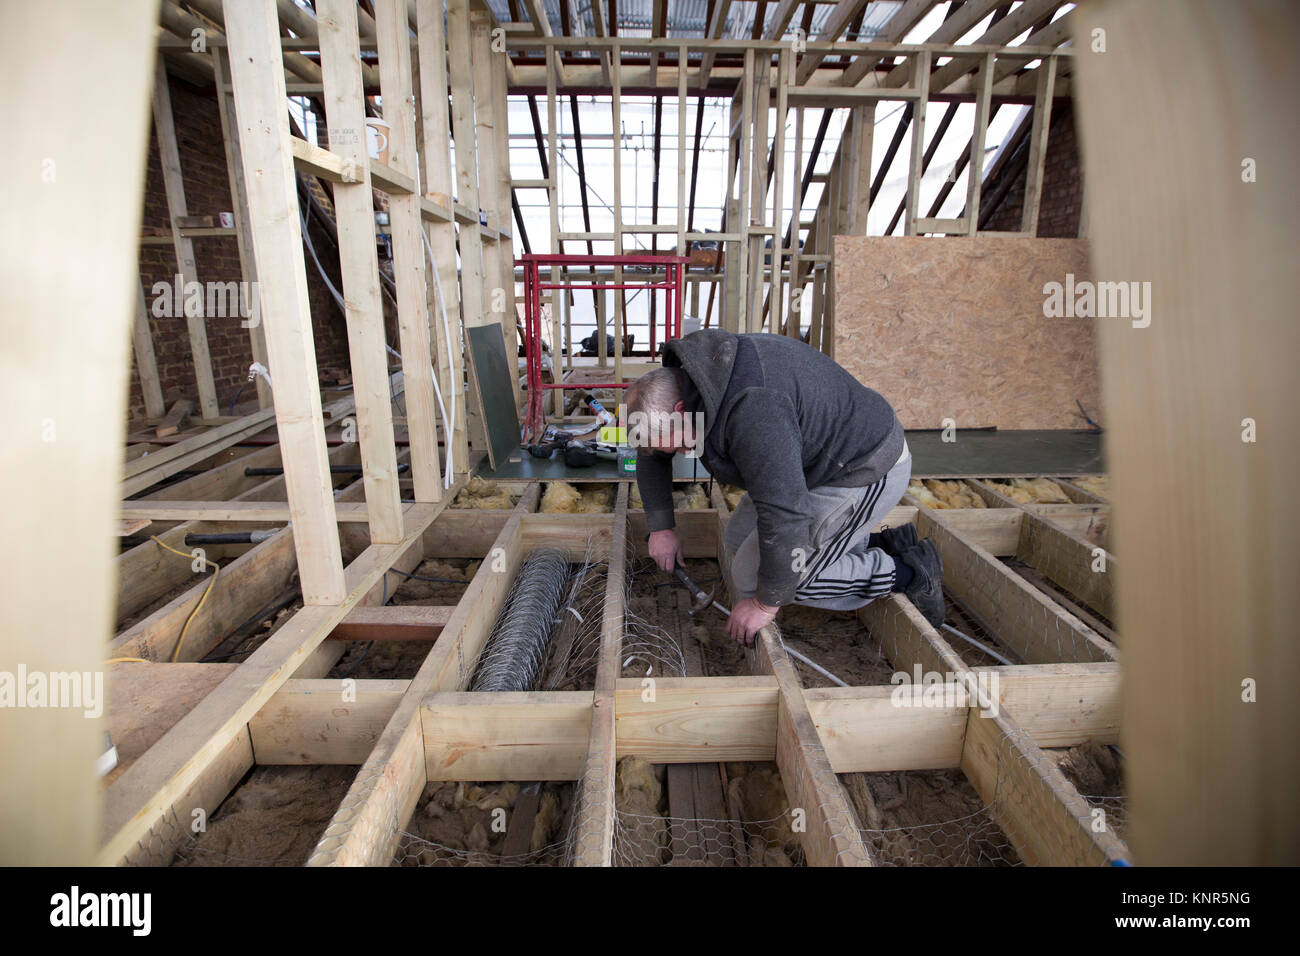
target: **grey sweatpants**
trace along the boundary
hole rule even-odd
[[[813,552],[806,560],[806,572],[799,585],[792,603],[832,610],[854,610],[890,592],[895,578],[894,560],[881,549],[867,547],[869,534],[899,501],[906,490],[911,474],[911,455],[905,443],[901,458],[882,479],[867,487],[821,487],[809,490],[814,509]],[[747,493],[734,510],[726,529],[725,544],[730,556],[733,581],[739,594],[732,599],[753,597],[757,590],[757,577],[760,559],[755,506]]]

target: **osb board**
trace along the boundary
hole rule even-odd
[[[1087,240],[1016,237],[834,237],[835,327],[834,358],[860,381],[887,397],[906,428],[939,428],[950,418],[961,428],[992,426],[1008,429],[1085,428],[1076,399],[1100,422],[1099,389],[1093,319],[1044,317],[1044,285],[1074,274],[1076,283],[1090,278]]]

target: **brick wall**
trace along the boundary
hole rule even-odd
[[[189,215],[206,216],[233,209],[217,104],[212,90],[200,90],[172,76],[169,87]],[[185,317],[153,316],[154,282],[174,282],[176,262],[172,245],[141,245],[139,265],[163,395],[168,402],[181,398],[199,399]],[[205,323],[217,395],[224,414],[243,385],[240,403],[256,397],[256,388],[245,380],[252,359],[249,330],[241,327],[239,316],[208,317]],[[318,365],[348,366],[345,322],[308,257],[308,286]],[[239,282],[241,274],[237,242],[233,237],[193,238],[198,282]],[[156,139],[151,129],[142,225],[169,228],[169,217]],[[313,224],[310,235],[333,282],[338,286],[337,255],[326,237]],[[145,415],[138,375],[133,362],[129,398],[129,413],[133,418]]]
[[[1082,206],[1082,181],[1079,151],[1072,104],[1068,99],[1059,99],[1054,102],[1048,141],[1037,233],[1039,237],[1072,238],[1077,236]],[[999,204],[995,213],[985,227],[989,230],[1019,231],[1025,194],[1025,171],[1022,165],[1016,173],[1016,180]],[[992,184],[986,183],[983,197],[990,197]],[[1031,116],[1025,122],[1032,122]]]

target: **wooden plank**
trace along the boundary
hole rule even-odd
[[[1300,506],[1286,480],[1300,462],[1297,380],[1292,368],[1300,337],[1294,318],[1300,196],[1292,184],[1265,171],[1293,167],[1300,137],[1294,118],[1281,122],[1300,77],[1296,58],[1243,57],[1236,51],[1269,49],[1300,33],[1300,9],[1295,4],[1158,2],[1080,4],[1074,13],[1076,38],[1091,37],[1101,28],[1111,40],[1105,56],[1081,54],[1076,62],[1082,161],[1088,172],[1087,225],[1098,275],[1150,282],[1156,304],[1149,325],[1116,319],[1101,324],[1098,353],[1104,371],[1106,446],[1116,520],[1111,537],[1121,558],[1117,612],[1125,642],[1124,751],[1129,833],[1137,863],[1154,866],[1259,866],[1294,864],[1300,854],[1300,816],[1294,812],[1300,760],[1292,729],[1300,725],[1300,698],[1278,686],[1300,674],[1300,645],[1296,641]],[[1198,196],[1194,216],[1168,215],[1172,196]],[[1125,172],[1124,156],[1145,158]],[[1233,132],[1215,131],[1231,115]]]
[[[409,684],[406,680],[357,680],[350,683],[336,679],[294,680],[286,682],[250,720],[248,726],[255,762],[260,765],[359,765],[366,759]]]
[[[438,452],[431,339],[426,286],[424,240],[418,194],[390,196],[389,207],[393,252],[393,273],[397,288],[398,320],[403,366],[414,499],[421,502],[437,502],[442,495],[442,478]],[[384,120],[389,123],[389,165],[407,176],[418,178],[410,35],[404,0],[377,0],[374,8],[378,42]],[[451,425],[447,432],[450,446]]]
[[[160,439],[179,432],[186,419],[190,417],[190,412],[194,411],[194,403],[185,398],[174,404],[153,431]]]
[[[571,855],[575,866],[613,866],[616,763],[616,687],[620,672],[626,593],[626,532],[627,484],[620,483],[616,498],[602,619],[601,640],[591,714],[588,749],[575,799],[575,814]]]
[[[904,224],[904,236],[917,235],[917,220],[919,212],[919,197],[921,182],[921,170],[925,136],[925,123],[929,91],[930,67],[930,53],[925,49],[911,57],[912,83],[919,95],[915,103],[911,132]]]
[[[956,691],[961,685],[950,677],[935,692],[935,704],[899,706],[900,687],[820,688],[804,690],[809,709],[836,773],[935,769],[959,767],[970,705]],[[1042,748],[1072,746],[1089,741],[1106,744],[1119,741],[1120,675],[1117,663],[1099,664],[1033,665],[971,669],[977,675],[986,675],[990,692],[996,690],[1000,708],[1013,715],[1031,739]]]
[[[1084,662],[1118,660],[1118,651],[1075,617],[1048,599],[983,549],[967,540],[938,512],[923,508],[918,515],[918,533],[934,541],[944,562],[944,585],[988,624],[1002,642],[1028,663]]]
[[[263,523],[283,523],[292,520],[291,507],[286,503],[269,501],[171,500],[139,499],[122,502],[119,506],[121,516],[125,518],[148,518],[152,520],[211,521],[229,521]],[[367,505],[363,503],[335,503],[335,520],[342,522],[368,522]],[[410,504],[402,506],[405,511]]]
[[[179,280],[186,286],[198,282],[192,241],[181,234],[178,221],[187,215],[186,200],[165,64],[161,56],[156,61],[153,100],[154,126],[172,230]],[[216,417],[219,413],[202,306],[189,296],[183,295],[184,309],[201,412],[205,417]]]
[[[1020,229],[1024,233],[1036,236],[1041,203],[1043,182],[1058,61],[1056,57],[1049,57],[1042,61],[1035,72],[1037,84],[1030,140],[1030,150],[1027,165],[1027,173]]]
[[[331,134],[331,149],[361,171],[361,183],[336,184],[333,195],[358,428],[372,543],[394,543],[403,537],[389,386],[384,321],[375,239],[373,205],[366,137],[363,84],[360,69],[356,4],[342,0],[322,0],[318,22],[327,119]]]
[[[228,81],[227,49],[213,44],[211,52],[213,70],[231,198],[232,212],[239,255],[242,280],[255,290],[258,277],[247,210],[248,200],[234,116],[234,100]],[[241,324],[249,326],[250,348],[253,361],[269,368],[264,329],[259,312],[255,317],[248,317]],[[268,408],[272,404],[270,387],[264,376],[258,375],[255,381],[260,408]],[[319,75],[319,68],[299,54],[286,54],[286,64],[292,58],[294,63],[309,64],[303,67]],[[217,22],[224,24],[224,16]]]
[[[0,161],[0,190],[7,225],[0,232],[0,273],[7,294],[2,318],[5,369],[0,395],[19,420],[0,464],[0,487],[15,506],[5,519],[7,546],[0,565],[5,610],[0,669],[14,675],[22,663],[29,673],[99,672],[112,620],[112,555],[116,548],[115,483],[125,432],[132,316],[138,300],[136,244],[143,193],[156,6],[146,2],[100,3],[73,0],[67,3],[6,6],[0,49],[10,83],[5,116],[11,128],[31,131],[11,138]],[[10,866],[86,866],[93,858],[100,809],[93,764],[103,750],[103,723],[78,707],[7,707],[0,722],[0,857]]]
[[[420,710],[428,777],[432,781],[577,780],[586,760],[591,719],[592,692],[525,692],[521,693],[445,692],[427,694]]]
[[[642,700],[643,688],[640,679],[620,679],[616,684],[615,705],[617,756],[636,755],[652,763],[684,764],[772,760],[775,756],[777,685],[772,677],[679,678],[656,677],[654,701]]]
[[[449,622],[455,608],[444,606],[410,605],[355,606],[329,635],[328,640],[364,641],[379,640],[411,640],[434,641]]]
[[[1006,711],[995,717],[982,717],[975,708],[969,711],[961,767],[989,807],[991,814],[1026,864],[1044,866],[1101,866],[1131,859],[1127,846],[1109,830],[1094,833],[1092,813],[1089,806],[1059,770],[1054,760],[1041,750]]]
[[[430,221],[425,224],[435,271],[429,288],[430,308],[435,334],[440,392],[451,421],[443,421],[444,445],[452,457],[454,473],[467,472],[468,463],[462,334],[460,321],[461,287],[457,269],[456,228],[452,221]],[[421,176],[425,200],[451,205],[454,191],[448,135],[449,125],[447,49],[443,5],[432,0],[416,0],[420,108]],[[466,234],[463,252],[466,270],[470,270],[472,253],[468,247],[482,238]]]
[[[149,322],[149,317],[144,298],[143,286],[138,284],[137,306],[132,327],[132,335],[135,364],[147,417],[152,418],[159,417],[165,414],[165,406],[158,373],[155,354]]]
[[[248,188],[249,218],[257,264],[261,310],[276,391],[274,409],[282,451],[287,497],[292,511],[299,572],[305,600],[310,605],[330,605],[344,600],[346,588],[334,518],[334,503],[323,431],[324,419],[320,401],[295,178],[293,172],[278,25],[272,10],[231,5],[226,22],[244,176]]]

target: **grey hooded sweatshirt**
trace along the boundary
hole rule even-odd
[[[790,603],[803,573],[796,570],[795,554],[811,555],[815,519],[807,490],[825,485],[863,487],[881,480],[902,454],[905,434],[892,408],[880,394],[864,386],[825,354],[795,339],[772,334],[736,334],[710,328],[664,344],[663,366],[682,368],[686,377],[683,400],[688,413],[703,412],[705,436],[700,458],[714,479],[746,489],[756,508],[760,553],[757,599],[768,606]],[[651,532],[674,527],[671,455],[642,448],[637,455],[637,480]]]

